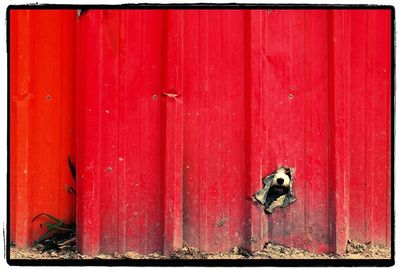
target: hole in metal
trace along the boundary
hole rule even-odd
[[[264,187],[257,192],[253,196],[253,201],[258,202],[264,206],[265,212],[269,214],[274,212],[274,209],[278,207],[284,208],[288,206],[296,200],[295,196],[294,196],[292,187],[293,185],[293,174],[295,170],[289,167],[281,166],[276,171],[269,175],[263,178]]]

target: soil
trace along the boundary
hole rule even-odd
[[[102,254],[92,257],[80,254],[73,250],[50,251],[42,252],[36,248],[25,249],[21,249],[13,247],[10,248],[10,255],[11,259],[391,259],[391,252],[389,247],[369,244],[363,244],[350,240],[349,241],[345,255],[327,254],[317,254],[302,249],[294,248],[290,248],[277,244],[267,243],[263,250],[254,253],[250,253],[243,249],[238,247],[233,248],[231,252],[211,253],[202,252],[195,248],[188,246],[183,247],[169,256],[164,256],[160,253],[154,253],[146,255],[142,255],[135,252],[129,252],[122,254],[106,255]]]

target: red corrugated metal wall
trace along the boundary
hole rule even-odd
[[[38,226],[49,219],[39,218],[32,223],[32,219],[40,213],[45,212],[69,222],[73,219],[72,196],[67,190],[67,186],[74,185],[68,165],[68,156],[74,157],[74,121],[75,117],[74,108],[75,63],[76,11],[72,10],[10,10],[10,150],[10,221],[11,241],[15,242],[17,247],[28,247],[45,231]]]
[[[78,249],[89,254],[133,250],[141,252],[170,251],[181,246],[182,241],[206,251],[224,251],[239,245],[259,250],[267,240],[319,252],[344,251],[348,237],[364,242],[390,244],[390,232],[390,76],[391,14],[388,10],[103,10],[90,10],[82,14],[78,23],[78,167]],[[276,169],[279,164],[296,168],[294,188],[297,202],[268,216],[249,197],[261,187],[261,178]]]
[[[78,151],[79,157],[78,230],[80,249],[86,253],[134,250],[142,252],[169,251],[180,246],[183,241],[207,251],[226,250],[236,245],[259,249],[267,240],[317,251],[343,251],[348,238],[385,244],[390,242],[390,11],[262,10],[138,11],[89,11],[80,18],[78,48]],[[65,158],[73,154],[72,143],[74,114],[71,110],[74,79],[74,41],[75,11],[12,11],[11,20],[11,239],[21,246],[27,246],[41,232],[30,221],[36,214],[45,211],[61,218],[71,219],[71,198],[65,190],[65,184],[72,184]],[[288,208],[268,216],[248,199],[261,186],[261,177],[273,171],[279,164],[296,167],[295,193],[299,200]],[[58,193],[59,201],[54,204],[53,193]]]
[[[389,25],[390,11],[371,11],[365,12],[357,11],[348,16],[337,17],[338,23],[351,22],[347,30],[351,33],[366,33],[350,36],[347,32],[347,45],[349,53],[343,69],[347,71],[345,82],[346,87],[350,92],[348,99],[350,108],[346,116],[350,119],[347,124],[348,132],[347,137],[350,150],[346,151],[350,153],[348,159],[350,166],[346,175],[349,179],[348,187],[349,197],[349,236],[354,239],[384,244],[389,244],[391,239],[391,224],[390,219],[392,214],[390,206],[391,194],[391,138],[391,105],[390,101],[391,91],[391,60],[389,48],[391,43],[391,29]]]

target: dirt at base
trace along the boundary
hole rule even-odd
[[[169,256],[164,256],[159,253],[154,253],[147,255],[143,255],[133,252],[129,252],[122,254],[106,255],[102,254],[92,257],[80,254],[75,251],[66,250],[47,252],[42,253],[35,248],[27,249],[20,249],[13,247],[10,248],[10,252],[11,259],[390,259],[391,252],[389,247],[369,244],[363,244],[350,240],[348,244],[346,253],[344,255],[328,254],[317,254],[302,249],[294,248],[290,248],[277,244],[267,243],[263,250],[254,253],[250,253],[243,249],[238,247],[233,248],[231,252],[211,253],[200,252],[198,249],[187,246],[183,247]]]

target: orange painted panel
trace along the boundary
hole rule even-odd
[[[73,186],[74,182],[68,166],[68,155],[74,161],[74,138],[75,134],[74,121],[75,116],[73,107],[74,99],[75,69],[75,43],[76,11],[72,10],[10,10],[10,150],[10,219],[11,241],[15,242],[18,247],[25,247],[30,245],[45,231],[38,226],[44,222],[46,218],[39,218],[32,223],[32,219],[43,211],[68,222],[73,220],[73,196],[67,190],[68,186]]]

